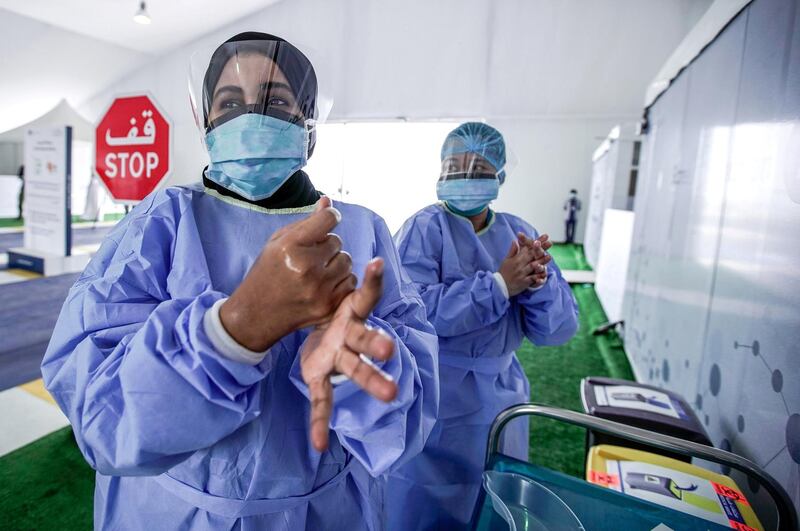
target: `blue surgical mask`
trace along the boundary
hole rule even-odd
[[[499,189],[499,182],[498,178],[486,179],[476,179],[456,179],[440,180],[437,184],[437,197],[441,200],[446,202],[451,209],[464,216],[471,216],[480,213],[493,200],[497,198]]]
[[[247,113],[222,124],[207,133],[206,142],[211,162],[205,175],[214,182],[251,201],[256,201],[270,197],[297,171],[307,163],[307,155],[309,135],[305,127],[263,114]]]

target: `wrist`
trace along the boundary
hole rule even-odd
[[[550,270],[546,268],[546,275],[544,281],[540,284],[538,286],[534,285],[528,288],[529,293],[530,292],[535,292],[545,287],[550,280],[551,276],[552,276]]]
[[[209,341],[219,355],[234,361],[251,365],[258,365],[268,354],[268,350],[258,352],[248,349],[236,341],[228,332],[222,324],[219,313],[221,307],[227,299],[220,299],[211,306],[206,312],[203,318],[203,326]]]
[[[219,310],[219,317],[222,325],[227,332],[237,343],[250,350],[257,352],[265,351],[294,329],[289,324],[280,322],[277,315],[273,313],[268,321],[262,317],[265,313],[237,297],[235,293],[222,304]]]

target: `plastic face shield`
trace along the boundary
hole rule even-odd
[[[507,175],[516,165],[516,157],[508,150],[501,134],[490,126],[477,122],[468,122],[460,126],[450,133],[445,140],[441,152],[442,163],[441,168],[440,181],[459,179],[492,179],[497,178],[502,183]]]
[[[447,155],[442,161],[440,181],[471,179],[493,179],[497,178],[498,169],[479,154],[467,152]]]
[[[332,104],[332,99],[319,95],[318,82],[313,66],[303,53],[288,42],[264,40],[227,42],[217,48],[194,53],[190,59],[189,87],[190,104],[204,145],[207,133],[216,128],[240,116],[250,113],[276,118],[273,123],[285,124],[286,129],[296,124],[305,128],[311,138],[317,125],[326,118]]]

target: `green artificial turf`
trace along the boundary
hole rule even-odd
[[[592,269],[586,260],[583,250],[582,244],[555,244],[549,251],[560,269],[565,270],[590,270]]]
[[[537,347],[526,341],[516,352],[531,384],[531,401],[582,412],[580,396],[580,380],[587,376],[605,376],[633,380],[634,378],[619,337],[614,332],[598,337],[592,335],[592,329],[608,321],[591,284],[571,286],[580,309],[580,328],[576,336],[563,346],[553,347]],[[579,477],[583,477],[585,433],[583,429],[543,418],[533,418],[531,422],[530,457],[532,462]]]
[[[69,530],[91,530],[93,523],[93,506],[94,472],[83,459],[74,440],[71,428],[66,427],[0,458],[0,528],[14,531]]]
[[[65,531],[91,529],[92,523],[94,473],[82,458],[69,428],[65,428],[0,458],[0,512],[3,529],[22,530],[60,529]],[[579,384],[584,376],[607,376],[633,380],[632,373],[618,336],[612,332],[606,336],[594,337],[590,332],[607,320],[592,285],[584,284],[571,287],[580,308],[580,330],[570,342],[560,347],[535,347],[527,341],[516,351],[531,384],[531,401],[581,411]],[[535,463],[579,477],[583,476],[585,435],[583,429],[546,419],[531,419],[530,458]],[[554,254],[565,255],[579,265],[586,262],[578,245],[569,250],[554,245]]]
[[[15,218],[0,218],[0,228],[11,228],[20,227],[23,225],[23,221]]]

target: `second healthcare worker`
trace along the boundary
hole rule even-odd
[[[434,423],[438,403],[436,339],[419,296],[402,269],[385,222],[370,210],[321,198],[302,169],[313,148],[317,82],[311,63],[298,49],[282,39],[259,33],[244,33],[225,42],[212,55],[202,82],[202,121],[211,162],[200,185],[167,188],[150,195],[114,229],[68,295],[42,365],[45,384],[69,418],[84,458],[96,469],[95,522],[96,529],[220,530],[381,529],[384,525],[382,475],[420,451]]]
[[[422,453],[390,475],[387,503],[389,529],[467,529],[479,492],[489,426],[499,412],[512,405],[529,401],[529,383],[514,352],[526,336],[536,345],[558,345],[572,338],[578,327],[576,304],[570,289],[546,251],[551,245],[546,235],[541,237],[529,224],[512,214],[493,212],[489,207],[505,177],[505,144],[500,132],[485,124],[472,122],[460,125],[447,136],[441,152],[442,172],[436,190],[441,203],[426,207],[407,221],[395,237],[401,260],[425,302],[429,319],[439,336],[440,389],[441,397],[439,418]],[[506,427],[500,450],[506,455],[528,460],[528,422],[519,418]]]

